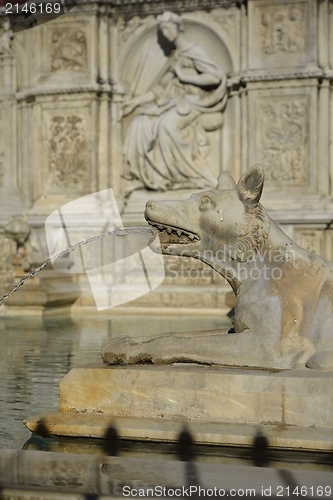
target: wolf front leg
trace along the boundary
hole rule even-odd
[[[131,337],[113,339],[102,349],[102,356],[107,363],[113,365],[117,364],[128,365],[147,363],[164,365],[173,363],[188,362],[211,365],[273,369],[291,369],[297,361],[297,355],[282,356],[278,343],[268,334],[265,339],[259,334],[246,330],[241,333],[229,334],[225,331],[212,330],[187,333],[165,333],[152,337],[131,338]]]

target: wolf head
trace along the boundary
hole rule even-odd
[[[262,192],[264,180],[263,167],[258,164],[250,168],[240,179],[237,185],[227,172],[220,173],[216,189],[204,191],[193,195],[186,201],[166,201],[158,202],[148,201],[146,206],[145,217],[149,224],[156,227],[158,231],[163,254],[186,256],[190,256],[198,258],[205,252],[210,251],[214,257],[220,252],[224,252],[223,258],[228,258],[241,262],[246,261],[260,250],[268,235],[269,221],[266,212],[259,202]]]

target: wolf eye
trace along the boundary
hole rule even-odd
[[[203,196],[200,201],[199,210],[203,211],[204,210],[209,210],[211,208],[212,200],[207,196]]]

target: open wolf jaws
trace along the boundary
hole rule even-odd
[[[289,369],[296,365],[325,370],[333,370],[333,264],[298,246],[271,220],[260,203],[264,180],[263,168],[256,164],[242,176],[237,185],[228,173],[224,172],[219,176],[217,188],[192,195],[187,201],[147,202],[145,216],[149,223],[157,228],[163,254],[170,255],[192,256],[204,262],[221,274],[230,284],[237,298],[233,323],[235,333],[229,334],[225,331],[213,331],[182,333],[167,333],[151,337],[113,339],[103,350],[102,355],[108,364],[131,364],[147,362],[158,364],[165,364],[173,362],[193,362],[229,366],[276,369]]]

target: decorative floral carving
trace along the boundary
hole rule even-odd
[[[52,46],[51,59],[51,67],[53,71],[61,70],[68,70],[81,71],[86,68],[87,50],[87,45],[85,33],[81,30],[65,29],[57,29],[52,32],[51,39]]]
[[[261,161],[265,168],[266,178],[274,182],[292,185],[297,185],[307,181],[307,175],[306,171],[307,159],[308,113],[308,102],[306,97],[301,98],[285,99],[270,98],[264,99],[259,104],[260,141],[261,149]]]
[[[212,16],[213,20],[215,20],[226,32],[230,37],[234,39],[236,35],[236,18],[235,14],[217,13],[213,13]]]
[[[305,47],[307,18],[306,5],[303,3],[295,3],[294,5],[284,6],[273,6],[261,12],[261,33],[262,51],[266,54],[289,53],[296,53],[303,52]]]
[[[69,114],[64,116],[58,115],[52,117],[50,127],[49,153],[50,171],[52,185],[59,189],[70,190],[72,189],[84,191],[86,189],[88,181],[87,176],[87,152],[88,144],[84,117],[80,115]]]

